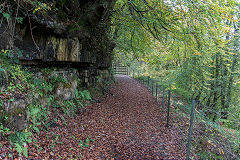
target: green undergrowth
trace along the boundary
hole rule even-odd
[[[75,89],[74,97],[68,100],[63,100],[60,98],[55,98],[54,94],[57,84],[61,84],[67,88],[70,86],[69,80],[64,77],[54,75],[55,68],[47,68],[41,69],[42,76],[40,77],[36,76],[33,72],[30,72],[27,68],[17,64],[14,61],[11,57],[11,51],[7,50],[1,50],[0,53],[0,139],[8,139],[11,145],[11,148],[17,151],[20,156],[28,157],[28,144],[33,142],[34,145],[38,145],[36,138],[34,138],[33,134],[40,134],[41,131],[48,132],[50,127],[56,125],[60,121],[66,124],[65,116],[74,117],[78,115],[84,108],[88,104],[92,101],[91,95],[89,91],[85,89],[79,88]],[[13,102],[19,98],[26,99],[26,108],[21,109],[17,109],[6,112],[6,104]],[[16,128],[12,127],[12,118],[15,116],[25,117],[28,125],[25,129],[19,131]],[[9,153],[9,154],[6,153],[5,157],[12,158],[13,154]],[[86,146],[89,140],[89,138],[82,142]],[[76,79],[79,84],[81,79]],[[3,146],[0,142],[0,148]],[[39,145],[37,148],[40,150]]]

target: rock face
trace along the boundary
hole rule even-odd
[[[36,1],[6,1],[1,9],[2,13],[6,12],[10,14],[10,18],[2,16],[0,25],[0,49],[11,49],[14,57],[18,59],[20,64],[30,66],[30,68],[40,68],[54,66],[59,69],[52,74],[60,75],[68,79],[70,83],[67,87],[60,83],[56,84],[53,97],[65,100],[71,99],[74,95],[76,89],[80,84],[84,87],[93,86],[99,78],[105,82],[113,78],[110,71],[112,56],[112,51],[114,47],[114,43],[108,38],[108,33],[110,29],[110,14],[116,0],[40,0]],[[13,120],[12,127],[21,130],[27,126],[27,112],[22,112],[31,102],[27,96],[26,99],[15,99],[11,102],[5,102],[3,107],[6,112],[21,113],[25,114],[12,114],[11,120]],[[77,77],[81,79],[81,84],[77,83],[73,77]],[[36,77],[41,76],[41,73],[36,73]],[[40,99],[43,105],[46,100]]]
[[[14,56],[18,58],[21,64],[28,65],[67,65],[76,68],[81,72],[83,70],[88,70],[92,73],[90,70],[95,70],[94,76],[96,76],[99,71],[108,69],[111,65],[111,54],[114,47],[113,42],[108,37],[108,33],[110,28],[109,24],[110,20],[109,19],[110,13],[115,3],[115,0],[92,0],[88,1],[76,0],[72,0],[68,1],[64,0],[59,1],[45,0],[36,4],[32,2],[25,1],[18,3],[13,1],[9,2],[9,6],[13,6],[12,19],[2,19],[5,21],[0,26],[0,49],[15,49]],[[14,18],[15,14],[23,18],[21,23],[16,23]]]

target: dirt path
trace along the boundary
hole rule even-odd
[[[84,127],[81,134],[90,134],[95,141],[89,149],[83,151],[83,159],[109,159],[111,158],[120,159],[184,159],[185,149],[181,144],[181,140],[179,137],[177,129],[173,126],[170,128],[166,128],[166,118],[164,114],[156,101],[147,88],[137,81],[126,76],[116,76],[116,86],[110,90],[110,94],[105,97],[103,101],[92,106],[79,120]]]
[[[115,85],[110,89],[108,94],[99,102],[87,107],[86,111],[74,118],[66,117],[64,121],[57,120],[57,125],[50,125],[48,129],[41,130],[39,134],[33,133],[33,142],[28,145],[29,157],[25,158],[19,156],[15,149],[11,150],[11,146],[7,140],[1,140],[2,149],[0,147],[0,159],[4,159],[5,156],[12,155],[10,159],[15,159],[12,157],[20,157],[16,159],[39,160],[72,159],[76,160],[81,159],[119,160],[126,159],[137,160],[144,159],[149,160],[154,159],[185,159],[186,151],[185,145],[182,144],[182,137],[180,133],[176,120],[171,116],[170,127],[166,129],[166,114],[151,94],[151,92],[142,84],[137,81],[126,76],[117,76]],[[53,120],[61,114],[55,111],[52,116],[48,117]]]

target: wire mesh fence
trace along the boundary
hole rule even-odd
[[[143,84],[145,84],[156,98],[156,100],[162,100],[162,108],[166,108],[167,112],[166,126],[168,127],[171,119],[171,114],[175,114],[179,111],[184,114],[185,117],[190,118],[189,123],[189,128],[188,135],[186,139],[187,145],[187,155],[186,159],[190,159],[191,155],[191,146],[193,146],[194,152],[199,152],[199,159],[208,159],[210,158],[215,159],[239,159],[240,149],[240,136],[239,131],[230,129],[225,127],[221,122],[217,121],[213,121],[208,118],[207,113],[212,113],[214,112],[216,116],[220,117],[222,113],[219,111],[215,111],[204,105],[199,102],[192,100],[192,104],[189,102],[184,104],[184,102],[175,94],[170,94],[172,90],[167,90],[163,87],[159,87],[158,81],[151,80],[149,77],[144,81],[143,79]],[[240,124],[240,120],[235,118],[234,122]],[[170,111],[170,103],[172,104],[171,106],[176,111]],[[232,114],[231,112],[227,112],[228,116]],[[206,148],[206,150],[202,149],[200,152],[199,148]],[[211,152],[208,151],[211,150]]]

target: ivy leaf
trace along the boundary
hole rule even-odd
[[[16,150],[19,154],[19,155],[23,152],[23,148],[20,144],[16,143],[15,144]]]
[[[33,127],[33,128],[37,133],[39,136],[40,131],[38,127]]]
[[[79,145],[81,149],[85,149],[83,147],[83,141],[81,139],[78,145],[78,147]]]
[[[6,13],[3,13],[3,16],[7,19],[11,19],[11,18],[10,14]]]
[[[0,71],[3,72],[5,71],[0,64]]]
[[[40,109],[38,108],[34,108],[32,109],[30,114],[33,116],[36,116],[40,111]]]
[[[79,93],[78,90],[75,90],[75,97],[78,98],[79,97]]]
[[[84,90],[81,94],[83,98],[88,99],[86,100],[91,100],[91,96],[88,90]]]
[[[19,60],[15,58],[14,57],[14,62],[17,63],[19,63]]]
[[[21,17],[17,17],[16,19],[17,23],[18,23],[22,24],[23,22],[23,18]]]
[[[28,157],[28,151],[27,147],[24,147],[23,150],[23,155],[27,157]]]

